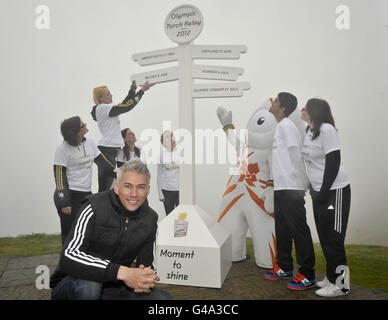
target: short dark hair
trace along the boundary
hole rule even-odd
[[[284,112],[285,116],[287,117],[296,109],[297,105],[297,98],[293,95],[291,93],[285,92],[281,92],[278,94],[278,98],[280,103],[280,107],[285,109]]]
[[[74,146],[78,146],[80,143],[80,139],[79,134],[81,127],[81,120],[79,116],[76,116],[66,119],[62,122],[60,127],[61,133],[65,141],[69,143],[70,145]]]

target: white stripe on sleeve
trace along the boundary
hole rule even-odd
[[[73,238],[70,242],[65,252],[65,256],[71,259],[80,263],[105,269],[110,261],[108,260],[102,260],[98,258],[90,256],[79,250],[82,245],[85,236],[86,228],[90,218],[94,215],[90,203],[82,212],[79,217],[76,225]]]

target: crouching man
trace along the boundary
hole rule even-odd
[[[139,160],[135,160],[120,167],[114,189],[91,195],[85,198],[77,217],[67,238],[61,254],[60,263],[61,272],[67,275],[52,291],[52,300],[78,299],[85,300],[103,299],[132,300],[156,300],[173,299],[167,291],[155,288],[155,282],[160,280],[153,270],[153,252],[156,235],[158,215],[148,204],[147,197],[150,191],[150,174],[146,165]],[[136,258],[136,267],[130,267]]]

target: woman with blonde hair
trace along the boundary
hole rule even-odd
[[[147,82],[143,84],[140,90],[136,94],[136,82],[132,80],[132,84],[127,96],[122,103],[115,105],[112,102],[112,95],[107,86],[102,86],[94,88],[93,95],[94,101],[96,104],[92,109],[91,114],[93,118],[97,123],[102,136],[97,145],[103,156],[110,164],[109,170],[103,169],[98,171],[99,188],[99,192],[106,190],[110,188],[115,177],[116,160],[117,154],[121,147],[124,147],[124,143],[121,134],[119,115],[128,112],[134,108],[140,100],[146,90],[155,85]]]

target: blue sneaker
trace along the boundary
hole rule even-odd
[[[298,273],[294,279],[287,284],[287,288],[291,289],[292,290],[297,290],[299,291],[304,290],[315,285],[316,283],[315,279],[311,280],[309,280],[304,276],[302,274]]]
[[[264,278],[268,280],[278,280],[281,278],[288,278],[293,276],[293,271],[288,271],[286,272],[284,271],[280,268],[276,266],[276,267],[270,270],[270,272],[266,273],[264,273]]]

